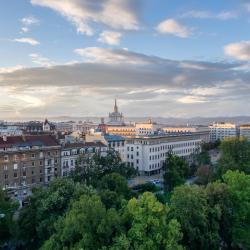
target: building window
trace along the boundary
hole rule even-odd
[[[4,157],[4,161],[8,161],[8,155],[5,155]]]
[[[15,171],[16,170],[18,169],[18,164],[15,163],[13,167]]]
[[[16,178],[17,178],[17,172],[14,172],[13,177]]]
[[[35,158],[35,154],[34,153],[30,156],[34,159]]]
[[[35,162],[32,162],[32,166],[35,166]]]
[[[6,165],[4,165],[4,170],[7,171],[8,170],[8,166]]]

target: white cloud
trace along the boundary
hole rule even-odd
[[[24,24],[22,25],[28,26],[36,24],[38,24],[41,22],[39,20],[32,16],[27,16],[29,17],[25,17],[21,19],[21,22]]]
[[[10,67],[6,67],[0,68],[0,74],[3,73],[11,73],[17,70],[20,70],[24,68],[22,65],[15,65],[17,66]]]
[[[109,31],[103,31],[100,35],[98,39],[98,41],[111,45],[118,45],[120,44],[120,40],[122,36],[123,35],[119,32]]]
[[[28,27],[22,27],[21,30],[20,34],[21,33],[26,33],[30,30],[29,29]]]
[[[50,8],[59,13],[76,26],[77,32],[82,33],[88,35],[93,35],[94,32],[90,24],[91,22],[100,23],[113,28],[117,29],[132,30],[136,30],[139,28],[139,24],[137,16],[134,10],[135,1],[131,0],[119,0],[93,1],[65,0],[31,0],[31,3],[34,5],[46,7]]]
[[[159,33],[168,34],[183,38],[186,38],[190,36],[192,32],[191,33],[191,29],[190,29],[176,21],[177,20],[172,19],[168,19],[164,21],[158,24],[158,25],[156,28]]]
[[[224,47],[224,51],[226,55],[234,58],[239,60],[248,61],[250,60],[250,41],[243,41],[236,43],[232,43],[227,45]]]
[[[249,114],[250,84],[250,73],[236,68],[245,63],[219,62],[180,61],[141,54],[129,51],[98,48],[87,48],[76,51],[83,56],[84,62],[67,65],[58,65],[48,68],[49,64],[45,63],[46,67],[20,69],[6,74],[0,74],[0,113],[1,117],[13,116],[15,108],[21,114],[22,118],[26,116],[62,115],[83,116],[90,115],[106,115],[112,106],[113,97],[118,96],[119,103],[123,103],[122,110],[126,116],[135,116],[146,115],[151,116],[157,113],[157,116],[171,115],[200,116],[231,114]],[[9,89],[7,94],[1,90],[5,88]],[[39,58],[36,53],[33,58]],[[17,97],[10,98],[10,94]],[[167,111],[161,107],[168,107]],[[31,96],[38,99],[30,99]],[[91,63],[86,61],[91,59]]]
[[[32,38],[26,37],[22,38],[17,38],[13,40],[13,41],[21,43],[25,43],[29,44],[33,46],[41,44],[40,43],[40,42]]]
[[[185,96],[180,98],[179,97],[178,102],[186,104],[192,104],[203,103],[207,102],[207,101],[205,97],[193,96]]]
[[[56,63],[47,58],[35,53],[33,53],[29,55],[31,58],[32,62],[41,66],[45,67],[49,67],[55,65]]]
[[[81,48],[74,50],[75,53],[83,57],[84,57],[86,62],[94,62],[112,64],[122,63],[129,64],[148,64],[147,58],[144,58],[139,55],[141,54],[133,53],[132,53],[126,50],[117,50],[107,49],[96,47],[89,47],[85,48]]]
[[[208,11],[195,10],[191,10],[181,15],[181,18],[190,18],[207,19],[214,19],[223,20],[234,19],[238,17],[238,16],[237,12],[233,11],[223,11],[216,14],[212,13]]]

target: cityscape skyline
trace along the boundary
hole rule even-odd
[[[249,115],[250,81],[249,65],[250,57],[250,36],[246,31],[249,26],[250,2],[230,0],[203,2],[195,0],[185,1],[163,1],[153,2],[148,0],[124,1],[111,0],[99,1],[91,1],[64,0],[59,2],[54,0],[39,0],[21,1],[14,0],[1,3],[0,14],[0,53],[1,57],[0,68],[0,119],[16,119],[36,117],[73,116],[77,117],[88,116],[106,116],[113,104],[114,98],[118,98],[120,110],[128,117],[205,117]]]

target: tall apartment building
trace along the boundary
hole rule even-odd
[[[239,128],[240,132],[240,136],[246,137],[248,140],[249,142],[250,140],[250,124],[244,124],[239,126],[241,127]]]
[[[162,168],[164,162],[169,152],[184,158],[187,160],[192,160],[192,155],[201,151],[201,145],[202,141],[199,136],[191,134],[189,135],[181,135],[173,136],[169,135],[151,136],[145,136],[129,138],[126,138],[126,143],[125,147],[126,153],[126,162],[138,170],[142,174],[149,175],[159,173]]]
[[[237,135],[237,129],[236,124],[232,123],[227,123],[221,122],[223,123],[213,123],[213,124],[209,126],[210,140],[213,141],[219,140],[223,140],[228,137],[236,137]]]
[[[32,136],[22,136],[0,137],[0,186],[8,191],[19,192],[20,190],[25,193],[34,186],[47,184],[49,182],[56,176],[60,175],[60,151],[61,147],[52,135],[36,135]]]
[[[71,171],[75,169],[78,157],[82,154],[90,154],[99,153],[104,156],[106,154],[107,150],[107,146],[101,142],[87,142],[83,143],[75,143],[67,144],[62,147],[61,154],[61,176],[68,176]]]

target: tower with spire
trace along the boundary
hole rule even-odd
[[[114,109],[112,113],[109,113],[109,120],[108,125],[120,126],[124,125],[124,118],[122,113],[120,112],[119,112],[117,103],[117,99],[115,97],[115,100]]]

